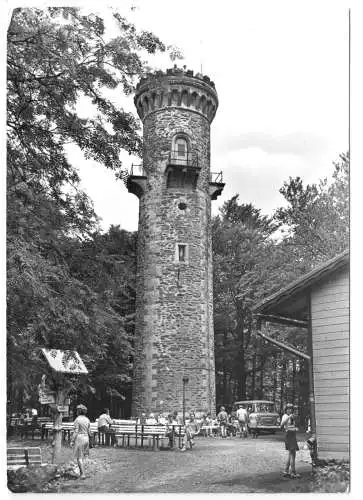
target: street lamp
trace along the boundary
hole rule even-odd
[[[186,384],[187,384],[189,380],[187,376],[183,376],[183,380],[182,378],[183,384],[183,423],[185,426],[185,394]]]

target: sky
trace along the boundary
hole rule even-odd
[[[307,184],[332,175],[333,165],[340,153],[348,151],[348,11],[343,5],[334,5],[330,8],[288,6],[274,1],[261,9],[261,4],[239,1],[214,2],[185,0],[180,4],[165,0],[135,0],[118,3],[116,8],[139,28],[151,30],[167,44],[176,44],[186,56],[179,64],[208,75],[215,83],[219,99],[219,107],[211,128],[211,171],[223,171],[225,186],[223,195],[213,202],[213,213],[217,214],[221,203],[238,193],[240,203],[252,203],[265,214],[270,214],[285,202],[279,191],[284,181],[299,175]],[[71,157],[79,168],[84,189],[93,200],[104,231],[113,223],[127,230],[136,230],[138,218],[138,199],[127,191],[123,184],[115,181],[114,174],[92,161],[84,161],[79,151],[71,150]],[[164,57],[148,61],[151,65],[165,69],[175,64]],[[134,110],[132,97],[125,100],[120,95],[120,102],[129,110]],[[124,167],[129,168],[137,159],[122,154]],[[96,5],[88,8],[107,17],[111,14],[108,8],[98,9]],[[114,27],[108,25],[111,34]],[[87,114],[86,104],[82,111]]]
[[[178,9],[179,4],[170,0],[124,0],[116,4],[108,3],[100,7],[100,2],[62,2],[62,5],[78,5],[105,18],[108,36],[117,36],[117,31],[112,21],[111,9],[116,8],[139,28],[153,31],[164,43],[178,45],[185,57],[179,64],[208,75],[215,83],[219,99],[219,107],[211,128],[211,172],[223,171],[225,186],[223,194],[212,205],[215,215],[224,201],[239,193],[239,203],[252,203],[265,214],[270,214],[285,201],[278,191],[289,177],[299,176],[307,183],[318,182],[320,178],[330,177],[339,154],[348,150],[348,10],[344,4],[305,4],[299,7],[297,3],[275,2],[266,3],[228,0],[212,2],[204,0],[184,0]],[[92,160],[86,160],[76,147],[68,147],[70,161],[79,169],[82,187],[92,199],[103,230],[107,230],[111,224],[133,231],[138,229],[138,199],[129,193],[121,181],[116,181],[114,173]],[[165,56],[149,58],[148,63],[155,68],[165,69],[175,64]],[[135,111],[132,98],[116,93],[111,97],[129,111]],[[124,168],[128,169],[140,160],[121,152]],[[90,117],[92,110],[85,100],[79,104],[79,113]],[[40,8],[53,2],[35,2]]]
[[[115,8],[138,28],[153,31],[164,43],[178,46],[186,57],[178,64],[208,75],[215,83],[219,99],[219,107],[211,128],[211,172],[223,171],[225,186],[222,196],[212,203],[212,213],[217,214],[222,203],[238,193],[240,203],[252,203],[265,214],[270,214],[285,202],[279,190],[290,177],[300,176],[306,183],[318,182],[323,177],[330,178],[333,172],[333,162],[348,149],[348,11],[344,3],[333,3],[327,8],[325,3],[269,2],[186,0],[180,2],[169,0],[124,0],[115,4],[88,1],[52,2],[56,4],[81,6],[105,18],[108,36],[117,36],[116,28],[112,20],[111,9]],[[121,181],[116,181],[114,173],[92,160],[85,160],[80,150],[71,146],[68,150],[69,159],[79,170],[82,187],[93,201],[96,213],[101,217],[101,228],[106,231],[112,223],[133,232],[138,229],[138,198],[129,193]],[[167,69],[175,64],[165,56],[150,58],[148,63],[155,68]],[[135,112],[132,96],[127,98],[117,91],[112,97],[127,110]],[[141,160],[121,152],[124,169]],[[79,112],[86,117],[92,115],[92,109],[85,100],[79,103]],[[53,4],[49,2],[29,2],[39,7]],[[28,6],[24,0],[21,5]]]

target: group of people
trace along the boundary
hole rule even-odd
[[[248,427],[248,412],[241,404],[235,414],[228,414],[224,406],[221,406],[219,413],[217,415],[217,421],[219,424],[222,438],[226,438],[228,434],[229,435],[235,435],[239,432],[240,436],[247,437]]]
[[[77,417],[74,422],[74,431],[71,440],[71,445],[74,446],[74,452],[79,468],[81,478],[85,478],[83,461],[85,456],[89,453],[89,444],[92,436],[90,426],[90,421],[86,415],[88,410],[83,404],[77,405]],[[297,427],[297,418],[294,412],[294,406],[288,403],[281,421],[281,429],[285,431],[285,448],[288,453],[283,476],[294,478],[301,477],[296,472],[295,463],[296,453],[299,449],[296,437]],[[156,418],[154,414],[150,414],[147,419],[144,413],[138,418],[138,424],[159,424],[166,425],[166,434],[169,438],[169,445],[172,449],[175,436],[178,432],[177,426],[183,424],[183,419],[176,411],[173,413],[168,413],[166,420],[163,416]],[[190,412],[188,418],[185,422],[185,432],[183,438],[183,442],[182,451],[191,450],[194,444],[194,437],[199,433],[201,426],[208,426],[211,422],[210,414],[205,414],[201,420],[197,421],[194,412]],[[112,439],[113,434],[109,432],[112,421],[108,410],[106,407],[98,420],[98,428],[100,433],[111,437],[111,444],[115,444]],[[235,416],[238,422],[238,427],[242,435],[247,435],[248,411],[240,405]],[[228,424],[232,417],[226,411],[222,405],[216,419],[220,427],[222,437],[226,437],[227,428]]]
[[[174,444],[174,440],[179,431],[178,426],[184,425],[184,418],[176,411],[175,411],[166,415],[161,414],[161,415],[150,413],[148,418],[144,412],[137,420],[137,424],[142,425],[166,425],[166,435],[169,439],[169,448],[173,448]],[[192,449],[194,442],[194,436],[199,433],[200,423],[196,421],[194,412],[190,412],[187,419],[185,421],[185,432],[183,436],[182,451],[186,451],[188,449]]]

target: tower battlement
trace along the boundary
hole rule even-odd
[[[214,82],[206,75],[200,73],[194,74],[193,70],[187,70],[186,67],[178,68],[175,64],[174,68],[167,69],[166,72],[160,71],[153,73],[148,73],[146,77],[141,79],[136,88],[136,93],[134,101],[139,117],[143,120],[151,113],[168,107],[185,108],[195,112],[205,117],[210,123],[213,121],[218,105],[218,98]]]

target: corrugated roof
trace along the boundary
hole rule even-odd
[[[343,267],[349,264],[349,250],[347,250],[314,269],[310,272],[304,275],[279,291],[273,294],[257,304],[252,308],[253,312],[258,313],[266,312],[271,307],[291,298],[305,289],[317,283],[322,279],[327,277],[334,272]]]
[[[52,369],[59,373],[78,374],[87,374],[88,371],[81,358],[77,351],[64,350],[52,349],[48,349],[42,348],[42,351],[48,363]]]

